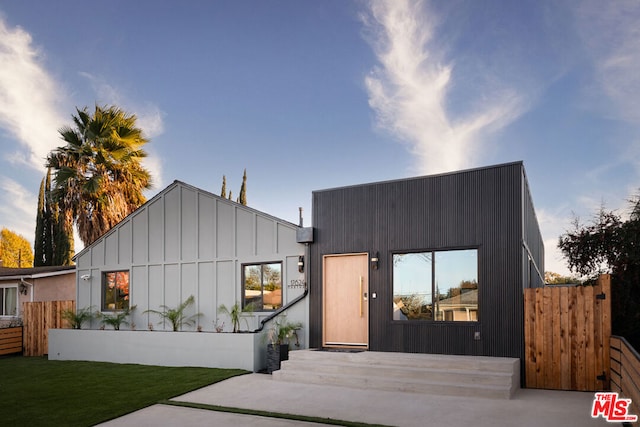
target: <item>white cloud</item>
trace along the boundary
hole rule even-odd
[[[148,155],[142,162],[144,166],[150,173],[152,177],[152,188],[147,195],[147,199],[148,198],[154,195],[159,191],[164,188],[165,185],[163,179],[163,168],[162,159],[154,153],[154,149],[147,149]]]
[[[29,242],[33,241],[35,234],[35,222],[37,203],[37,195],[30,192],[20,184],[12,179],[4,176],[0,176],[0,190],[2,194],[3,201],[0,205],[0,218],[2,218],[2,223],[0,227],[5,227],[25,237]]]
[[[595,108],[601,109],[610,117],[624,120],[638,124],[640,120],[640,45],[640,27],[638,23],[640,16],[640,2],[633,0],[621,0],[604,4],[597,0],[579,1],[575,12],[577,28],[595,73],[595,86],[589,87],[592,104]]]
[[[565,275],[570,275],[566,262],[557,246],[559,237],[569,229],[571,218],[571,213],[566,205],[551,210],[542,208],[536,209],[536,213],[544,243],[545,253],[545,271],[549,271]]]
[[[488,133],[503,128],[521,114],[523,107],[521,97],[509,88],[497,87],[489,92],[493,94],[481,100],[470,100],[469,105],[481,105],[480,109],[463,117],[455,117],[447,108],[447,94],[452,85],[453,62],[445,62],[443,45],[436,43],[437,20],[428,10],[425,3],[418,1],[401,0],[393,2],[375,1],[371,3],[370,14],[363,17],[366,29],[371,33],[370,41],[379,63],[364,80],[369,94],[369,104],[376,113],[378,125],[408,145],[411,153],[417,157],[416,169],[421,173],[432,173],[460,169],[477,163],[482,150],[481,140]]]
[[[64,118],[59,114],[61,101],[64,94],[56,82],[49,74],[43,64],[43,54],[33,45],[31,35],[19,27],[9,28],[0,15],[0,88],[0,127],[12,138],[18,141],[21,145],[15,148],[12,154],[6,155],[5,159],[13,163],[20,162],[42,171],[47,154],[59,144],[58,130],[64,123]]]

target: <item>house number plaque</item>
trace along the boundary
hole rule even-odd
[[[301,279],[292,279],[290,282],[290,284],[288,286],[289,289],[302,289],[306,288],[306,281]]]

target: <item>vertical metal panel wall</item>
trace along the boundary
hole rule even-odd
[[[531,195],[525,173],[523,167],[523,178],[522,182],[523,188],[523,245],[526,250],[524,256],[525,263],[523,271],[524,275],[523,283],[525,288],[532,287],[539,287],[544,286],[544,246]]]
[[[311,245],[310,296],[310,345],[320,348],[322,332],[322,255],[360,252],[379,253],[379,269],[370,271],[370,293],[377,292],[377,299],[369,299],[370,321],[370,350],[385,351],[522,357],[524,337],[523,299],[523,258],[523,206],[524,176],[522,162],[446,174],[318,191],[313,193],[313,220],[316,241]],[[456,249],[478,248],[479,322],[417,322],[392,320],[392,252],[400,251]],[[542,244],[531,222],[536,222],[534,214],[528,218],[529,238]],[[480,332],[480,340],[473,339],[476,332]]]

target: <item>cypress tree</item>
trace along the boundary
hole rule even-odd
[[[227,176],[223,175],[222,186],[221,192],[221,196],[222,198],[226,198],[227,197],[226,192],[226,177]]]
[[[45,229],[46,228],[45,205],[45,178],[43,178],[41,182],[38,199],[34,247],[34,265],[35,267],[47,265],[46,263],[45,248],[45,242],[47,241]]]
[[[54,263],[55,246],[54,239],[55,225],[53,222],[55,213],[58,209],[56,204],[54,205],[52,201],[51,188],[51,169],[48,167],[45,184],[44,199],[45,221],[45,229],[44,253],[45,265],[63,265]]]
[[[38,204],[38,209],[36,222],[34,266],[48,266],[71,265],[74,252],[73,229],[72,224],[61,211],[58,204],[54,202],[51,193],[51,173],[49,168],[46,176],[41,183]]]
[[[242,183],[240,191],[239,202],[241,204],[246,206],[247,205],[246,194],[246,182],[247,180],[246,169],[245,167],[244,171]]]

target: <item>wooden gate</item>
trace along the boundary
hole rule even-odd
[[[48,330],[52,329],[68,327],[67,321],[63,320],[61,316],[62,311],[68,309],[75,310],[75,302],[71,300],[63,301],[27,302],[23,303],[23,309],[22,313],[24,332],[24,341],[23,356],[42,356],[48,353]]]
[[[596,286],[547,286],[543,288],[525,289],[525,387],[534,388],[587,391],[609,390],[610,356],[609,343],[611,331],[610,275],[601,275]]]

